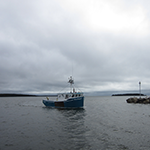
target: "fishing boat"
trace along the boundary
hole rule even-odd
[[[69,84],[70,82],[70,92],[66,93],[62,93],[58,94],[56,100],[49,100],[48,96],[46,100],[43,100],[43,104],[47,107],[62,108],[82,108],[84,105],[84,97],[83,92],[75,91],[75,88],[72,88],[73,83],[74,85],[74,81],[72,77],[71,75],[68,82]]]

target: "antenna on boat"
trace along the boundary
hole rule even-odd
[[[73,81],[72,76],[70,76],[68,83],[70,83],[70,93],[72,93],[72,84],[74,84],[74,79]]]

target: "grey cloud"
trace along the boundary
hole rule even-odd
[[[116,90],[115,85],[125,84],[126,82],[130,83],[130,87],[126,86],[126,88],[134,87],[135,82],[142,80],[145,82],[149,82],[149,77],[150,73],[149,68],[149,36],[141,37],[130,36],[121,34],[116,35],[105,31],[101,32],[96,32],[83,25],[81,15],[70,12],[68,15],[68,10],[64,10],[60,3],[53,1],[42,1],[28,1],[24,2],[12,1],[1,1],[1,7],[0,32],[0,84],[1,82],[0,92],[37,92],[58,91],[66,86],[68,77],[73,73],[77,86],[85,91],[103,89],[104,86],[106,90]],[[114,89],[108,85],[114,85]]]

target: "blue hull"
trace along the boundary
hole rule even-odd
[[[85,106],[84,105],[84,97],[77,97],[75,98],[71,98],[66,101],[57,101],[43,100],[43,104],[47,107],[51,107],[60,108],[64,107],[67,108],[77,108]]]

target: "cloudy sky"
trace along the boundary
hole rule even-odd
[[[75,86],[82,90],[83,92],[92,91],[123,90],[138,90],[139,81],[142,81],[142,89],[150,89],[150,15],[150,1],[146,0],[81,0],[28,0],[24,1],[16,0],[0,0],[0,93],[9,92],[40,92],[57,92],[68,85],[67,81],[69,76],[73,75],[75,82]]]

